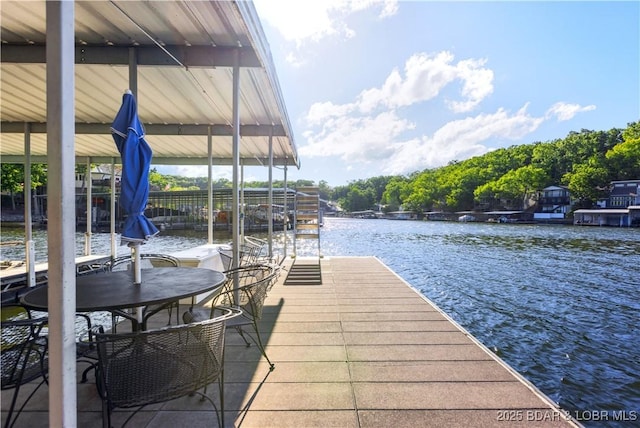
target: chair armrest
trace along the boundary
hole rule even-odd
[[[0,322],[0,326],[1,328],[25,326],[45,326],[48,322],[48,317],[41,317],[39,318],[31,318],[12,320],[6,320]]]

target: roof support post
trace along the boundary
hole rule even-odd
[[[35,254],[34,243],[32,233],[32,218],[31,163],[30,149],[31,145],[31,123],[24,123],[25,154],[24,175],[24,208],[25,230],[25,260],[27,272],[27,284],[30,288],[36,285],[35,270]]]
[[[86,184],[86,229],[84,238],[85,240],[84,253],[86,256],[91,255],[91,243],[92,235],[93,215],[92,192],[91,160],[91,158],[87,156],[86,163],[86,172],[85,176]]]
[[[269,154],[268,177],[268,207],[267,211],[268,227],[268,255],[271,260],[273,253],[273,242],[272,244],[273,234],[273,128],[270,129],[269,136]]]
[[[49,266],[48,272],[49,336],[49,426],[62,427],[72,427],[77,425],[77,391],[76,378],[75,311],[76,288],[75,277],[75,149],[75,111],[74,88],[75,83],[74,60],[75,51],[74,18],[74,1],[46,1],[46,56],[47,60],[46,75],[47,124],[48,196],[48,244]]]
[[[283,201],[284,207],[284,215],[283,228],[284,238],[283,257],[286,258],[287,256],[287,247],[288,225],[288,205],[287,198],[288,194],[287,173],[287,166],[285,162],[284,169],[284,194],[283,198],[284,202]]]
[[[238,182],[240,163],[240,134],[239,111],[239,97],[240,71],[238,54],[236,52],[235,64],[232,71],[233,76],[232,99],[232,160],[233,170],[232,185],[233,189],[232,204],[232,231],[233,255],[232,268],[236,269],[239,265],[240,245],[240,238],[239,234],[240,230],[239,199],[239,189]],[[239,303],[239,294],[238,287],[239,279],[236,271],[233,278],[235,293],[234,300]]]
[[[213,201],[212,176],[212,132],[211,125],[208,128],[208,135],[207,139],[208,147],[208,178],[207,182],[208,194],[208,208],[207,212],[208,222],[207,228],[208,232],[208,244],[213,244],[214,232],[214,227],[213,220],[214,216]]]
[[[111,169],[110,192],[111,196],[110,201],[110,228],[111,240],[110,238],[111,246],[111,257],[115,258],[117,254],[116,240],[116,219],[117,215],[116,210],[116,181],[115,158],[111,158]]]
[[[240,181],[239,185],[240,189],[240,228],[239,237],[241,245],[244,244],[245,227],[246,211],[244,192],[245,187],[244,184],[244,164],[241,163],[240,168]]]

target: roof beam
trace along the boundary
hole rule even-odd
[[[207,165],[209,160],[205,158],[189,157],[162,157],[154,155],[152,162],[152,166],[157,165]],[[269,161],[268,157],[241,157],[241,164],[245,166],[260,166],[265,167]],[[25,161],[25,155],[2,155],[2,162],[9,164],[23,164]],[[115,157],[99,156],[90,156],[91,163],[102,164],[110,164]],[[212,160],[212,165],[217,166],[231,166],[232,159],[224,157],[218,158],[213,157]],[[30,160],[32,164],[37,163],[48,164],[47,155],[31,155]],[[274,157],[273,164],[275,166],[291,165],[291,160],[287,158],[280,158]],[[75,163],[80,164],[86,163],[87,156],[76,156]],[[120,156],[116,158],[116,164],[120,164]]]
[[[145,130],[147,135],[173,135],[196,136],[207,136],[209,132],[209,126],[211,126],[211,136],[229,136],[233,135],[232,127],[227,125],[208,125],[204,124],[200,125],[182,124],[144,124]],[[287,137],[283,126],[279,125],[240,125],[240,135],[246,137],[258,137],[271,135],[275,137]],[[98,123],[75,123],[75,134],[110,134],[110,124]],[[1,122],[0,127],[3,133],[24,133],[24,123],[18,122]],[[45,123],[31,123],[31,134],[37,134],[46,133],[47,127]]]
[[[238,57],[240,67],[263,67],[254,50],[250,47],[193,46],[169,45],[163,47],[169,52],[185,67],[232,67]],[[129,51],[132,46],[95,46],[83,45],[75,47],[75,64],[112,65],[129,66]],[[0,62],[5,63],[46,63],[46,45],[18,45],[4,44],[0,52]],[[180,65],[164,51],[156,46],[137,46],[137,66],[176,66]]]

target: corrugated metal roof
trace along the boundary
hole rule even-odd
[[[292,131],[266,40],[252,2],[206,1],[76,1],[75,6],[76,67],[75,74],[76,157],[81,158],[92,157],[92,162],[110,162],[113,157],[120,158],[108,128],[120,106],[123,92],[129,87],[130,54],[134,51],[137,58],[137,95],[139,115],[146,128],[148,142],[154,150],[154,164],[207,164],[207,134],[212,133],[214,164],[232,164],[233,64],[239,64],[240,154],[242,164],[268,164],[269,134],[273,135],[274,164],[300,166]],[[45,62],[46,24],[45,2],[4,1],[0,3],[1,42],[0,87],[0,113],[1,119],[0,150],[3,162],[22,161],[24,154],[25,121],[31,123],[31,154],[34,162],[46,161],[46,66]]]

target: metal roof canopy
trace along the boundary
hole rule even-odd
[[[2,162],[25,162],[25,200],[30,201],[30,163],[48,162],[47,196],[52,202],[48,205],[49,391],[49,425],[54,426],[76,426],[75,291],[75,200],[73,163],[83,160],[89,162],[114,161],[119,155],[109,129],[121,102],[122,94],[129,87],[137,97],[139,118],[147,126],[147,140],[153,149],[155,164],[204,164],[228,164],[233,166],[233,224],[240,225],[238,181],[240,165],[269,165],[269,181],[272,181],[272,165],[284,165],[285,183],[288,165],[300,167],[290,126],[263,32],[252,2],[180,1],[46,1],[33,2],[1,1],[0,6],[0,36],[2,44],[0,70],[0,152]],[[34,277],[31,236],[30,203],[25,202],[25,236],[28,277]],[[240,239],[238,227],[233,227],[234,268],[237,263]]]
[[[123,92],[133,84],[137,86],[138,111],[154,153],[153,164],[206,165],[208,157],[208,134],[212,140],[212,165],[233,165],[232,137],[234,65],[239,71],[240,162],[244,165],[269,165],[269,136],[273,141],[273,165],[300,166],[290,124],[266,40],[253,5],[250,1],[76,1],[75,6],[75,153],[77,163],[90,157],[92,163],[105,163],[120,158],[108,128],[120,106]],[[3,163],[24,162],[25,133],[29,131],[31,162],[46,162],[47,150],[46,117],[46,19],[45,2],[2,1],[0,8],[1,15],[0,114],[0,151]]]

